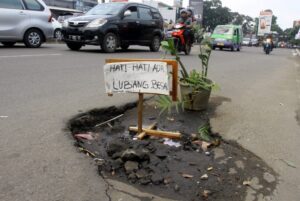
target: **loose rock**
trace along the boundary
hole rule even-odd
[[[175,184],[174,189],[177,193],[180,189],[179,185],[177,184]]]
[[[156,150],[155,154],[158,158],[163,159],[165,159],[167,157],[167,153],[163,150],[159,150],[161,149],[157,150]]]
[[[127,145],[119,140],[114,140],[110,142],[109,141],[106,151],[109,156],[113,156],[114,154],[118,152],[122,152],[128,148],[128,145]]]
[[[112,161],[111,165],[113,170],[117,170],[117,169],[121,168],[121,167],[123,163],[123,162],[119,157],[119,159]]]
[[[151,176],[151,180],[153,184],[157,185],[163,182],[164,178],[159,174],[155,173]]]
[[[124,167],[127,174],[133,173],[132,172],[137,170],[139,169],[138,167],[138,163],[133,161],[127,161],[124,166]]]

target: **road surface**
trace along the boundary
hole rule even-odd
[[[120,52],[113,54],[105,54],[100,52],[97,47],[85,47],[82,51],[76,52],[69,51],[63,44],[46,44],[40,49],[27,49],[22,46],[11,48],[0,47],[0,158],[0,200],[11,201],[99,201],[118,200],[122,198],[127,201],[140,200],[144,197],[154,196],[139,192],[131,187],[123,184],[114,183],[115,187],[122,191],[113,190],[107,191],[107,183],[97,175],[96,169],[91,159],[78,152],[68,134],[63,130],[67,120],[79,112],[94,108],[120,104],[137,99],[133,95],[117,95],[108,98],[104,91],[102,67],[106,58],[162,58],[162,53],[150,53],[147,48],[131,48],[129,52]],[[214,117],[212,121],[214,128],[227,138],[234,139],[267,161],[282,177],[282,182],[275,197],[279,201],[285,200],[294,201],[300,197],[299,176],[300,159],[298,154],[299,150],[299,129],[295,117],[299,104],[299,64],[296,58],[293,58],[290,50],[276,50],[269,56],[264,55],[259,48],[244,48],[243,52],[213,51],[210,73],[211,77],[221,85],[222,90],[214,95],[212,103],[215,107]],[[191,56],[183,56],[183,60],[192,67],[196,67],[200,65],[197,59],[197,47],[195,47]],[[284,159],[293,164],[298,168],[293,168],[285,164]],[[153,200],[163,200],[161,197]]]

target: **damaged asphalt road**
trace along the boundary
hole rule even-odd
[[[178,113],[174,113],[170,116],[158,116],[159,112],[149,100],[145,105],[144,125],[149,125],[157,120],[157,129],[172,131],[180,131],[183,135],[177,146],[176,141],[169,145],[165,139],[154,137],[147,138],[143,140],[134,140],[135,133],[128,132],[128,125],[136,125],[136,108],[131,108],[135,105],[127,105],[119,109],[112,107],[105,109],[95,109],[89,112],[81,114],[71,120],[69,124],[69,129],[77,140],[76,146],[83,152],[93,158],[98,168],[99,175],[106,180],[107,190],[107,198],[112,199],[108,191],[117,191],[111,182],[120,182],[129,184],[143,192],[172,200],[192,201],[201,200],[234,200],[238,201],[246,199],[248,189],[254,190],[253,196],[262,196],[267,197],[271,195],[277,183],[277,174],[258,157],[233,142],[222,141],[218,147],[209,148],[204,150],[194,135],[199,127],[208,123],[207,113],[192,112],[186,111]],[[98,129],[96,125],[122,113],[125,115],[112,122],[112,127],[105,125]],[[152,201],[152,197],[135,197],[139,200]],[[135,196],[131,192],[130,196]]]
[[[0,144],[0,178],[0,200],[11,201],[21,200],[58,201],[99,201],[109,201],[104,192],[106,185],[97,174],[97,169],[90,158],[82,154],[78,154],[71,141],[62,129],[65,125],[65,121],[80,111],[86,111],[92,108],[118,105],[137,99],[130,94],[107,97],[104,91],[102,67],[108,55],[100,52],[98,47],[85,47],[79,52],[68,51],[65,45],[46,44],[40,49],[26,49],[26,54],[51,54],[59,53],[63,56],[9,58],[1,58],[0,89],[1,93],[0,106],[1,113],[0,124],[1,139]],[[272,201],[298,201],[300,196],[299,126],[295,116],[300,107],[299,100],[299,64],[290,57],[292,51],[284,49],[276,49],[267,58],[260,48],[246,47],[240,53],[234,53],[228,51],[213,51],[211,62],[210,75],[221,87],[221,91],[217,93],[217,108],[212,123],[214,129],[227,139],[236,140],[246,148],[260,157],[280,175],[278,188],[272,197]],[[144,193],[129,185],[113,180],[106,179],[119,191],[108,190],[113,200],[118,201],[122,200],[135,201],[139,200],[121,192],[129,192],[135,195],[152,198],[153,195]],[[148,48],[132,48],[127,52],[120,52],[111,56],[121,58],[161,58],[161,53],[149,53]],[[0,54],[6,56],[24,55],[24,47],[17,46],[13,48],[1,48]],[[194,62],[197,50],[195,47],[191,55],[181,57],[189,68],[198,66],[198,62]],[[256,200],[249,187],[247,201]],[[296,168],[291,167],[286,164],[293,164]],[[212,108],[216,102],[210,102]],[[153,198],[157,200],[162,201],[162,198]],[[259,196],[259,200],[265,200]]]

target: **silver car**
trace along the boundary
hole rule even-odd
[[[51,21],[52,16],[50,11],[42,0],[0,0],[0,42],[5,46],[13,46],[17,42],[25,42],[26,47],[35,48],[40,47],[43,42],[50,38],[53,38],[53,27]]]

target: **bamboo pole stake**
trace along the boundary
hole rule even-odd
[[[140,141],[141,140],[146,136],[146,132],[143,131],[143,132],[138,135],[137,137]],[[156,122],[152,124],[147,127],[146,129],[154,129],[156,127],[157,123],[158,122]]]
[[[181,133],[175,132],[160,131],[148,129],[142,129],[142,131],[146,132],[147,135],[150,135],[158,137],[167,138],[176,139],[180,139],[181,137]],[[135,132],[139,131],[138,130],[138,128],[136,127],[129,127],[129,130]]]
[[[138,131],[137,129],[138,134],[140,134],[143,132],[142,128],[143,130],[142,126],[143,120],[143,100],[144,96],[143,93],[139,93],[139,97],[138,108]]]

